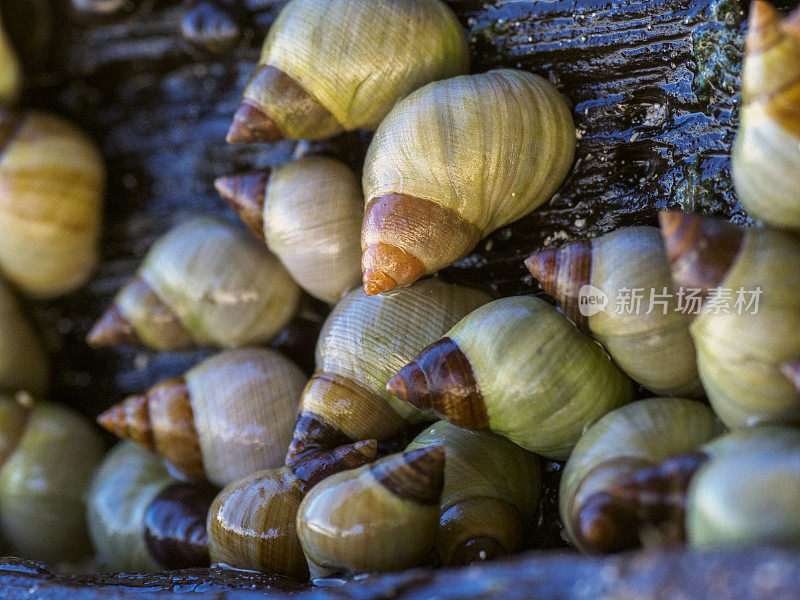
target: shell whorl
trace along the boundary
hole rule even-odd
[[[370,469],[377,482],[381,484],[396,496],[421,504],[438,504],[440,499],[444,484],[445,451],[442,445],[432,445],[425,447],[405,452],[392,458],[375,463]]]
[[[229,204],[257,239],[265,241],[263,225],[265,196],[271,172],[270,168],[249,173],[220,177],[215,180],[214,184],[217,191]]]

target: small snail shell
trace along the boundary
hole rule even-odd
[[[640,546],[643,530],[663,523],[682,522],[684,490],[688,480],[705,457],[685,454],[699,451],[701,445],[721,433],[722,427],[708,407],[696,401],[672,398],[654,398],[635,402],[606,414],[581,437],[567,463],[561,480],[559,505],[562,521],[570,537],[579,548],[586,552],[613,552]],[[676,456],[684,458],[657,472],[651,471],[646,478],[636,479],[632,476]],[[681,501],[676,506],[671,502],[676,493]]]
[[[4,283],[0,279],[0,391],[24,391],[34,395],[45,394],[49,385],[49,374],[50,370],[48,357],[37,334],[24,318],[17,301]]]
[[[632,383],[610,360],[599,345],[583,334],[552,306],[537,298],[522,296],[498,300],[477,309],[460,321],[438,341],[424,349],[388,383],[387,388],[391,394],[424,410],[432,410],[438,416],[457,426],[475,430],[489,430],[502,435],[526,449],[559,460],[566,459],[583,431],[609,411],[630,401],[633,396]]]
[[[219,178],[215,184],[219,192],[234,208],[255,235],[265,241],[270,250],[278,257],[297,282],[312,296],[329,303],[335,303],[361,280],[359,235],[363,213],[363,198],[359,181],[347,165],[337,160],[320,156],[303,158],[267,171]]]
[[[21,113],[0,112],[0,268],[7,278],[27,294],[49,298],[73,291],[88,280],[98,260],[98,248],[105,177],[105,168],[100,153],[90,139],[74,125],[54,115],[33,111]]]
[[[362,230],[362,266],[365,291],[370,295],[409,284],[421,276],[447,266],[466,255],[483,236],[530,213],[552,196],[571,168],[575,145],[575,130],[569,106],[553,85],[543,78],[526,72],[506,69],[429,84],[398,103],[377,130],[367,153],[362,182],[367,203]]]
[[[677,301],[673,291],[669,264],[659,230],[653,227],[630,227],[621,229],[594,239],[574,242],[555,250],[546,250],[532,256],[524,262],[546,292],[555,298],[564,314],[603,344],[617,364],[633,379],[658,395],[703,396],[703,390],[698,377],[694,346],[686,321],[677,309]],[[590,316],[584,316],[579,305],[581,290],[590,285],[607,294],[608,306]],[[616,310],[623,290],[644,289],[640,310],[631,313]],[[651,292],[666,298],[664,308],[651,302]]]
[[[699,470],[692,480],[687,493],[686,526],[689,543],[697,547],[800,544],[800,430],[774,427],[758,427],[732,433],[708,444],[705,449],[712,459]]]
[[[291,439],[299,398],[307,379],[298,367],[275,351],[264,349],[239,349],[222,352],[204,361],[180,377],[161,383],[144,394],[130,397],[101,415],[97,420],[105,428],[121,437],[130,438],[149,450],[153,450],[168,460],[181,472],[192,478],[204,478],[219,486],[223,486],[252,472],[282,465],[286,447]]]
[[[160,459],[131,442],[123,442],[114,447],[107,455],[93,478],[87,495],[89,527],[93,544],[106,566],[115,571],[154,571],[166,568],[174,569],[209,565],[206,521],[208,510],[214,496],[213,491],[172,478]]]
[[[525,533],[535,519],[540,490],[540,466],[536,456],[503,438],[490,433],[469,431],[440,420],[418,435],[406,449],[410,450],[438,444],[445,450],[445,466],[444,485],[440,506],[439,532],[436,548],[440,563],[445,566],[465,565],[478,560],[485,560],[520,551]]]
[[[242,28],[244,17],[244,7],[241,0],[184,0],[184,13],[181,23],[181,33],[184,38],[196,46],[201,47],[215,54],[225,54],[232,50],[239,42],[243,33]]]
[[[0,22],[0,104],[11,104],[15,102],[18,97],[22,83],[22,71],[20,63],[1,21]]]
[[[30,409],[8,396],[0,395],[0,529],[2,538],[16,554],[48,563],[76,559],[91,551],[86,525],[84,495],[93,471],[101,459],[103,447],[99,436],[89,422],[73,410],[52,403],[35,401]]]
[[[148,252],[136,275],[118,294],[112,306],[89,333],[88,342],[96,346],[141,345],[162,350],[177,350],[203,345],[214,345],[228,348],[245,346],[269,340],[290,320],[298,305],[300,290],[277,259],[248,235],[225,222],[214,218],[196,217],[185,222],[161,237]]]
[[[208,525],[211,558],[214,563],[221,563],[231,567],[255,570],[303,579],[308,579],[308,567],[297,535],[296,522],[297,512],[303,498],[312,487],[327,477],[344,470],[357,468],[375,459],[377,445],[374,440],[358,442],[332,450],[312,453],[294,465],[272,470],[259,471],[229,485],[217,496],[209,512]]]
[[[431,558],[437,534],[440,501],[444,480],[445,453],[442,446],[434,445],[390,456],[358,469],[333,475],[314,487],[303,500],[297,513],[297,531],[313,579],[340,572],[352,574],[403,569],[423,564]]]
[[[737,193],[743,207],[754,216],[776,227],[800,230],[800,140],[800,9],[784,19],[767,1],[755,0],[751,5],[742,76],[742,105],[739,128],[732,155],[734,181]]]
[[[386,392],[386,382],[425,345],[434,341],[468,313],[490,300],[487,294],[479,291],[430,278],[409,288],[369,298],[359,289],[353,291],[337,304],[324,324],[316,348],[316,372],[306,386],[300,401],[299,416],[287,457],[287,465],[309,450],[328,449],[362,439],[386,440],[399,435],[407,424],[429,420],[432,416],[393,398]]]
[[[265,41],[259,63],[246,88],[228,134],[228,142],[245,143],[283,139],[324,139],[345,130],[366,129],[374,130],[397,101],[426,83],[468,72],[468,43],[456,17],[444,3],[436,0],[293,0],[285,6],[272,26]]]
[[[695,315],[689,328],[696,346],[699,373],[713,408],[728,427],[737,428],[762,422],[783,423],[800,421],[800,393],[780,372],[783,363],[800,357],[800,295],[800,242],[792,235],[768,229],[743,229],[723,220],[674,212],[662,212],[661,217],[662,229],[676,288],[700,290],[704,303],[700,314]],[[741,289],[747,302],[758,292],[758,310],[735,307],[736,295]],[[721,293],[728,289],[729,302]]]

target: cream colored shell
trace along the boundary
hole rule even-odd
[[[537,75],[517,70],[502,69],[479,75],[463,76],[427,85],[399,102],[379,127],[368,150],[363,177],[363,188],[367,201],[384,194],[399,193],[429,200],[454,211],[476,228],[481,237],[528,214],[551,197],[566,176],[572,163],[575,145],[575,129],[570,110],[565,100],[552,84]],[[444,265],[428,264],[429,258],[417,256],[431,272]],[[405,249],[402,240],[382,239],[386,243]]]
[[[408,287],[373,296],[366,296],[362,289],[352,291],[334,309],[323,326],[316,349],[316,371],[347,378],[385,399],[395,412],[408,422],[432,420],[432,415],[394,397],[386,391],[386,383],[393,376],[423,348],[435,341],[466,314],[490,300],[489,296],[483,292],[469,288],[445,283],[437,279],[427,279]],[[339,425],[347,424],[345,419]]]
[[[557,460],[565,460],[584,430],[611,410],[629,402],[633,396],[632,383],[612,362],[599,345],[582,333],[557,310],[542,300],[527,295],[496,300],[475,311],[461,321],[447,334],[467,357],[486,406],[489,428],[527,449]]]
[[[287,446],[291,440],[300,396],[307,378],[298,367],[275,351],[264,349],[239,349],[223,352],[205,361],[187,373],[185,377],[190,394],[192,410],[199,438],[205,472],[208,480],[222,487],[258,470],[282,466]]]
[[[744,237],[743,246],[726,277],[718,286],[722,290],[728,290],[730,309],[718,311],[711,300],[706,302],[702,313],[692,322],[690,329],[696,345],[699,372],[713,408],[728,427],[737,428],[764,422],[797,422],[800,418],[800,393],[780,372],[781,363],[800,358],[800,272],[800,242],[793,235],[766,229],[749,229]],[[744,290],[745,303],[753,297],[749,293],[760,291],[756,315],[744,306],[734,307],[739,289]]]
[[[271,173],[264,206],[264,234],[268,245],[300,285],[313,296],[326,302],[334,303],[361,282],[361,259],[360,232],[363,215],[363,197],[359,182],[349,167],[337,160],[325,157],[307,157],[275,168]]]
[[[42,395],[49,387],[49,360],[38,336],[22,315],[16,299],[4,283],[0,279],[0,391],[16,392],[25,391],[35,395]]]
[[[12,46],[1,21],[0,23],[0,104],[9,104],[14,102],[18,97],[22,81],[22,70],[17,56]]]
[[[0,157],[0,270],[25,293],[46,298],[62,295],[77,288],[88,279],[97,262],[105,175],[105,169],[101,155],[90,139],[75,126],[53,115],[32,111],[21,114],[16,130]]]
[[[171,308],[198,344],[226,347],[238,347],[270,340],[290,319],[296,310],[300,292],[298,286],[277,259],[247,233],[221,220],[196,216],[170,231],[157,241],[148,253],[138,273],[150,285],[163,302]],[[149,323],[134,323],[134,328],[149,327]]]
[[[444,3],[438,0],[294,0],[285,6],[272,26],[263,47],[260,63],[276,67],[296,81],[328,110],[345,129],[375,129],[398,100],[426,83],[468,72],[468,47],[465,36],[454,14]],[[254,91],[248,88],[244,96]]]

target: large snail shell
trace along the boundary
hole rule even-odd
[[[185,222],[161,237],[148,252],[136,276],[116,297],[114,303],[89,334],[88,341],[95,345],[141,344],[155,349],[176,350],[201,345],[240,347],[269,340],[290,320],[298,305],[300,290],[289,274],[275,257],[244,232],[221,220],[197,216]]]
[[[107,567],[115,571],[147,572],[169,568],[173,569],[209,565],[208,540],[206,530],[206,518],[213,496],[210,491],[191,484],[180,482],[171,476],[159,458],[131,442],[122,442],[110,451],[93,478],[87,494],[89,528],[94,547]]]
[[[784,19],[767,1],[755,0],[750,7],[749,33],[747,39],[742,74],[742,107],[740,115],[740,125],[733,149],[733,176],[738,196],[744,208],[754,216],[778,227],[800,230],[800,98],[800,8]]]
[[[703,457],[685,466],[676,465],[674,471],[667,471],[653,481],[654,487],[648,490],[646,480],[641,491],[628,481],[631,475],[644,468],[656,466],[663,461],[700,450],[700,446],[722,432],[722,426],[708,407],[696,401],[672,398],[653,398],[635,402],[607,414],[581,437],[567,463],[561,480],[559,505],[562,521],[571,539],[582,551],[616,551],[638,546],[641,542],[640,519],[647,510],[667,511],[664,515],[654,511],[654,516],[664,520],[673,519],[669,512],[673,508],[664,496],[674,491],[682,496],[686,481]],[[665,490],[659,484],[665,481],[667,485]]]
[[[694,318],[689,329],[696,345],[699,373],[714,410],[728,427],[736,428],[763,422],[784,423],[800,421],[800,393],[781,373],[782,364],[800,356],[800,281],[800,242],[792,235],[768,229],[740,228],[723,220],[667,211],[661,215],[663,232],[676,286],[681,289],[701,289],[704,302],[701,313]],[[757,308],[735,307],[736,295],[740,289],[747,303],[753,298],[753,292],[759,294]],[[728,311],[716,309],[716,305],[728,306]],[[725,289],[730,297],[727,301],[722,294]]]
[[[266,38],[259,63],[246,89],[228,135],[228,142],[274,141],[278,139],[319,139],[329,137],[344,130],[375,129],[398,100],[426,83],[468,72],[468,47],[465,36],[454,14],[443,2],[435,0],[294,0],[284,7]]]
[[[18,97],[22,82],[22,72],[21,65],[1,22],[0,20],[0,104],[12,104]]]
[[[205,478],[221,487],[252,472],[282,465],[286,448],[291,439],[300,395],[306,382],[306,377],[298,367],[275,351],[264,349],[238,349],[226,351],[211,357],[189,371],[182,377],[162,383],[142,395],[133,396],[102,414],[97,420],[108,430],[135,441],[149,450],[155,450],[185,474],[195,478]]]
[[[313,488],[306,496],[300,506],[297,517],[298,536],[307,559],[311,577],[316,578],[336,573],[360,573],[398,570],[419,565],[431,559],[437,533],[440,500],[444,479],[445,453],[441,446],[434,445],[390,456],[370,465],[328,477]]]
[[[504,436],[526,449],[560,460],[566,459],[583,431],[609,411],[630,401],[634,395],[631,382],[612,362],[598,344],[583,334],[552,306],[535,297],[519,296],[495,301],[476,310],[463,319],[441,339],[422,351],[388,383],[387,388],[393,395],[425,410],[432,410],[440,417],[455,425],[474,430],[491,430]]]
[[[540,492],[540,466],[536,456],[505,439],[490,433],[469,431],[440,420],[418,435],[406,449],[410,450],[433,445],[442,445],[445,451],[445,468],[444,485],[440,506],[441,511],[439,533],[436,547],[439,561],[443,565],[465,565],[477,560],[485,560],[516,552],[521,548],[523,539],[535,516]]]
[[[0,391],[16,392],[25,391],[35,395],[43,394],[47,390],[49,382],[49,360],[38,336],[22,315],[16,299],[4,283],[0,279]]]
[[[546,250],[530,257],[525,263],[545,290],[555,298],[560,308],[571,320],[590,332],[605,346],[613,359],[630,377],[656,394],[695,397],[704,395],[697,371],[694,345],[686,321],[678,310],[667,257],[659,230],[653,227],[628,227],[594,239],[574,242],[555,250]],[[581,291],[590,285],[606,294],[608,305],[590,315],[586,308],[599,308],[590,306],[580,307]],[[624,292],[644,290],[640,308],[631,312],[620,307]],[[667,302],[664,307],[657,302]]]
[[[74,290],[88,280],[97,262],[105,173],[102,157],[92,141],[77,127],[56,116],[34,111],[21,113],[0,113],[0,270],[25,293],[41,297],[55,297]]]
[[[572,163],[575,145],[575,130],[569,107],[553,85],[541,77],[522,71],[504,69],[429,84],[398,103],[376,132],[364,163],[363,186],[367,203],[362,232],[364,287],[369,295],[411,283],[425,273],[435,272],[467,254],[483,236],[530,213],[550,198],[562,182]]]
[[[328,303],[335,303],[361,280],[359,235],[363,214],[363,199],[360,183],[347,165],[335,159],[320,156],[303,158],[267,171],[218,179],[215,186],[237,211],[256,236],[263,239],[300,285],[313,296]]]
[[[431,279],[408,288],[374,297],[367,297],[361,289],[354,290],[338,303],[326,321],[317,344],[316,355],[316,372],[305,388],[300,402],[300,414],[287,458],[288,465],[309,449],[328,449],[354,441],[365,439],[385,440],[398,435],[406,424],[432,419],[432,415],[423,412],[390,396],[386,390],[387,380],[422,348],[436,340],[465,315],[490,299],[484,292]]]
[[[0,471],[0,527],[3,539],[16,554],[49,563],[66,560],[74,560],[89,552],[90,548],[86,525],[84,495],[92,473],[102,456],[102,441],[89,422],[74,411],[49,402],[35,402],[30,410],[8,396],[0,396],[0,432],[3,438],[0,442],[0,457],[4,458]]]
[[[375,458],[377,445],[374,440],[358,442],[329,451],[313,453],[294,465],[272,470],[260,471],[231,484],[220,492],[209,511],[208,526],[211,559],[215,563],[221,563],[231,567],[255,570],[303,579],[308,578],[308,568],[297,534],[296,523],[297,511],[304,496],[314,485],[337,472],[362,466]]]

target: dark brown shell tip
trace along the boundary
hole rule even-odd
[[[95,347],[108,347],[129,346],[140,347],[142,344],[131,323],[122,313],[116,305],[112,305],[96,323],[92,328],[88,334],[86,340],[89,345]]]
[[[271,172],[270,168],[238,175],[221,176],[215,180],[214,185],[219,194],[232,208],[251,232],[259,239],[264,241],[264,208],[266,192]]]
[[[227,142],[233,144],[248,144],[260,142],[276,142],[284,139],[284,135],[280,132],[276,123],[260,109],[246,100],[241,103],[234,116],[226,138]]]

